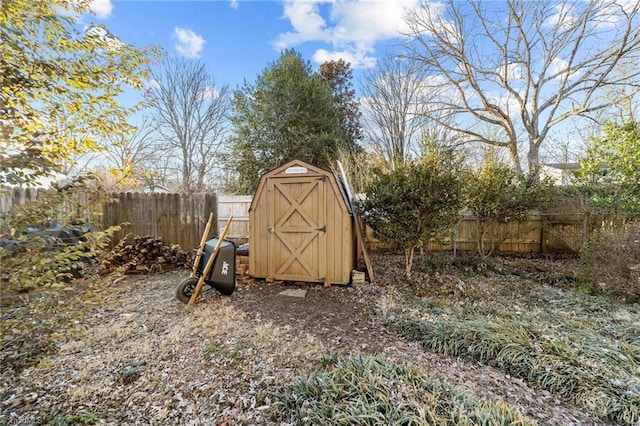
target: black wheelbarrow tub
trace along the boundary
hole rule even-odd
[[[230,295],[234,292],[236,284],[236,264],[235,260],[236,252],[236,245],[231,241],[227,240],[223,240],[221,244],[220,249],[214,261],[214,264],[205,280],[206,283],[214,288],[220,293],[224,295]],[[216,237],[206,242],[203,250],[203,254],[197,272],[198,277],[202,276],[204,270],[218,243],[219,239]]]

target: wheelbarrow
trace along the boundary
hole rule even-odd
[[[234,242],[225,239],[232,218],[229,219],[220,237],[215,237],[207,241],[213,215],[211,214],[203,235],[202,240],[196,255],[191,275],[180,282],[176,291],[176,297],[180,302],[193,305],[204,283],[223,295],[230,295],[234,292],[236,284],[235,258],[236,252],[236,247]]]

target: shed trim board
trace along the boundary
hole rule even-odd
[[[356,262],[355,238],[352,213],[337,179],[332,173],[298,160],[294,160],[266,173],[262,176],[249,210],[250,240],[249,272],[251,276],[276,280],[318,282],[329,284],[348,284]]]

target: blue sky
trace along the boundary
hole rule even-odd
[[[198,58],[205,63],[218,84],[228,84],[233,90],[245,80],[252,83],[268,64],[278,59],[281,49],[295,48],[316,68],[325,60],[342,58],[351,63],[357,77],[361,70],[374,65],[377,57],[381,55],[386,44],[394,42],[404,27],[403,15],[417,4],[416,0],[317,1],[262,1],[226,0],[174,1],[94,0],[92,4],[93,16],[84,17],[82,21],[104,24],[125,43],[143,46],[150,44],[160,45],[171,55]]]
[[[317,69],[320,64],[328,60],[341,58],[351,63],[354,71],[354,88],[358,89],[362,72],[376,64],[376,60],[384,55],[386,48],[402,42],[401,34],[410,32],[404,17],[425,2],[418,0],[206,0],[187,1],[153,0],[92,0],[91,7],[95,15],[82,17],[82,24],[97,23],[104,24],[123,42],[141,47],[152,44],[162,46],[169,55],[199,59],[206,64],[218,87],[226,83],[232,89],[238,88],[245,80],[252,84],[264,68],[279,58],[282,49],[294,48]],[[612,32],[624,29],[617,26],[620,7],[604,2],[594,24],[604,31],[589,39],[589,44],[582,45],[579,55],[586,55],[594,47],[605,45]],[[556,86],[564,74],[578,79],[583,71],[579,68],[569,70],[567,59],[572,47],[570,46],[553,58],[549,71],[557,74],[556,78],[546,82],[540,93],[548,98],[556,95]],[[487,53],[479,56],[480,66],[491,75],[491,71],[502,72],[491,68],[501,63],[501,50],[492,48],[480,26],[478,37],[467,37],[479,53],[486,47]],[[540,29],[571,24],[574,18],[573,14],[583,3],[576,1],[550,8]],[[520,114],[509,93],[500,86],[495,87],[484,81],[483,92],[517,121]],[[568,120],[554,126],[555,136],[574,139],[575,122]],[[513,87],[526,87],[518,63],[508,65],[509,79]],[[425,12],[440,15],[442,4],[433,1]],[[625,11],[637,6],[637,0],[617,0]],[[489,12],[501,9],[500,2],[486,1]],[[572,108],[573,99],[568,99],[564,106]],[[505,18],[497,14],[494,21],[498,23]],[[435,24],[449,25],[445,18]]]

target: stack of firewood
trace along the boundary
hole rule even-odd
[[[154,273],[176,268],[191,267],[193,260],[193,254],[183,250],[177,245],[168,246],[164,244],[161,238],[149,236],[135,236],[132,243],[126,244],[113,250],[106,268],[106,272],[112,272],[118,269],[123,272],[128,274],[139,273]]]

